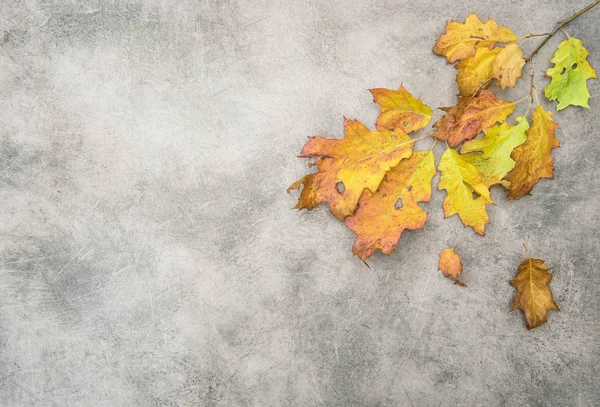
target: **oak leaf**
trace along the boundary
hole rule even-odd
[[[476,167],[485,176],[484,183],[488,188],[493,185],[501,183],[506,174],[515,167],[515,161],[511,158],[511,154],[514,149],[524,143],[527,139],[526,132],[529,128],[529,123],[525,117],[517,117],[518,125],[512,126],[505,122],[500,125],[484,130],[485,136],[482,138],[469,141],[463,144],[460,151],[463,155],[464,160]],[[476,152],[480,154],[464,154]]]
[[[522,48],[517,44],[509,44],[499,52],[492,64],[492,77],[496,79],[499,87],[503,89],[507,87],[515,87],[517,79],[522,76],[522,69],[525,64]]]
[[[433,135],[436,138],[447,141],[453,148],[462,142],[473,138],[482,131],[492,126],[498,122],[503,122],[514,111],[515,103],[497,99],[494,93],[483,89],[477,97],[459,97],[457,105],[447,108],[441,108],[447,113],[432,126],[438,129]]]
[[[531,192],[533,188],[538,182],[540,178],[554,178],[554,172],[553,160],[551,154],[551,150],[560,146],[559,142],[555,136],[555,130],[559,126],[553,121],[551,112],[544,111],[543,107],[540,104],[535,110],[532,117],[532,126],[528,129],[526,142],[518,147],[512,152],[511,157],[516,163],[515,167],[504,177],[508,185],[507,199],[512,200],[519,199]]]
[[[561,311],[555,303],[549,285],[553,275],[548,272],[549,269],[542,259],[533,259],[529,257],[522,261],[517,271],[516,277],[510,282],[517,290],[513,299],[510,312],[520,308],[524,311],[527,330],[541,326],[547,322],[547,311],[552,310]]]
[[[485,177],[479,170],[465,160],[463,156],[459,155],[455,150],[448,148],[441,157],[438,168],[441,172],[441,177],[438,186],[439,190],[446,189],[447,195],[443,204],[444,212],[444,216],[447,217],[457,214],[465,226],[471,226],[476,233],[483,235],[485,226],[490,221],[486,209],[486,204],[493,204],[489,191],[484,183]]]
[[[497,56],[502,50],[501,48],[495,48],[491,49],[484,47],[478,47],[474,57],[459,61],[454,67],[459,71],[456,78],[459,88],[459,94],[462,96],[472,96],[480,87],[480,85],[492,79],[493,70],[492,66]]]
[[[462,273],[463,269],[460,257],[459,257],[454,248],[446,248],[440,253],[440,257],[438,265],[438,270],[441,270],[444,274],[444,276],[449,278],[453,280],[457,284],[463,287],[467,287],[462,281],[457,278],[458,274]]]
[[[421,101],[421,99],[417,99],[406,90],[403,85],[397,90],[393,90],[381,88],[370,89],[375,102],[381,106],[381,110],[377,120],[377,129],[382,130],[386,129],[391,130],[399,128],[407,133],[419,130],[427,126],[431,119],[433,113],[432,109]]]
[[[477,47],[486,47],[491,49],[496,43],[512,43],[517,41],[516,35],[509,29],[505,27],[499,27],[495,20],[490,19],[484,24],[476,14],[471,14],[466,19],[464,24],[452,21],[447,22],[446,27],[446,32],[439,37],[435,45],[433,50],[436,54],[445,56],[449,64],[459,60],[475,57]]]
[[[562,109],[570,105],[586,107],[589,108],[588,102],[590,94],[586,83],[588,79],[597,78],[596,72],[592,67],[587,60],[589,53],[583,46],[583,42],[576,38],[570,38],[561,43],[551,61],[555,66],[547,70],[546,75],[552,78],[551,82],[545,87],[545,96],[550,100],[559,100],[557,111]]]
[[[419,206],[418,202],[428,202],[431,195],[431,181],[436,172],[433,152],[428,152],[414,152],[410,158],[403,160],[395,167],[390,170],[376,192],[365,191],[360,199],[358,208],[354,214],[346,220],[346,225],[358,236],[352,251],[364,261],[379,249],[388,256],[395,248],[404,229],[422,229],[426,221],[428,213]],[[402,204],[398,207],[397,202]]]
[[[364,189],[375,191],[388,170],[412,154],[412,141],[404,131],[397,129],[393,131],[372,131],[358,121],[344,119],[345,139],[327,139],[319,136],[310,138],[303,148],[300,157],[316,157],[317,173],[310,174],[295,182],[288,188],[288,192],[298,189],[303,185],[296,208],[310,210],[322,202],[328,202],[332,214],[341,220],[352,214]],[[343,183],[343,192],[338,191],[338,183]]]

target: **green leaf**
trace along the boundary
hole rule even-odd
[[[587,61],[587,57],[589,53],[583,46],[583,42],[576,38],[570,38],[560,44],[557,51],[551,61],[555,66],[547,70],[546,75],[552,78],[551,82],[545,87],[545,96],[550,100],[559,100],[557,110],[560,110],[570,105],[586,107],[589,108],[588,102],[590,95],[588,90],[586,81],[593,78],[597,78],[596,72]]]

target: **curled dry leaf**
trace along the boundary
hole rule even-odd
[[[550,100],[559,100],[557,111],[562,109],[570,105],[586,107],[589,108],[588,102],[590,95],[587,85],[587,79],[597,78],[596,72],[592,67],[587,60],[589,53],[583,46],[583,42],[576,38],[570,38],[561,43],[551,61],[555,66],[547,70],[546,75],[552,78],[551,82],[545,87],[545,96]]]
[[[449,148],[445,151],[440,160],[438,167],[441,172],[441,177],[438,186],[439,190],[444,189],[448,192],[443,204],[444,212],[444,216],[447,217],[457,214],[465,226],[470,226],[477,234],[484,235],[485,224],[489,223],[489,219],[486,209],[486,204],[493,204],[489,191],[484,182],[485,178],[483,174],[454,150]]]
[[[402,233],[405,229],[419,229],[424,227],[428,213],[421,208],[417,203],[429,201],[431,194],[431,181],[436,172],[433,152],[414,152],[410,158],[403,160],[395,167],[390,170],[376,192],[365,191],[359,202],[359,207],[354,214],[346,220],[347,226],[358,236],[352,251],[364,261],[379,249],[388,256],[395,248]],[[397,207],[397,202],[401,202],[401,207]]]
[[[551,154],[551,150],[560,146],[559,142],[555,136],[555,129],[559,126],[553,121],[551,112],[544,111],[543,107],[540,104],[534,111],[532,119],[532,126],[527,130],[527,141],[514,150],[511,155],[512,159],[516,162],[515,166],[504,178],[508,184],[507,199],[512,200],[521,198],[532,191],[533,187],[537,184],[540,178],[554,178],[554,173],[553,160]]]
[[[517,289],[510,310],[522,309],[525,315],[526,327],[529,330],[541,326],[547,322],[547,311],[552,310],[560,311],[554,300],[549,285],[553,275],[548,272],[549,269],[542,259],[533,259],[529,257],[522,261],[518,268],[516,276],[510,283]]]
[[[332,214],[341,220],[352,214],[364,189],[376,191],[387,171],[412,154],[412,146],[413,142],[404,131],[397,129],[393,131],[371,131],[361,123],[357,121],[345,119],[344,123],[346,136],[344,139],[326,139],[322,137],[310,137],[302,150],[300,157],[317,157],[318,172],[308,175],[297,181],[288,188],[288,192],[304,186],[300,194],[299,200],[295,208],[300,209],[305,208],[310,210],[322,202],[328,202]],[[338,191],[337,185],[341,182],[344,187],[343,192]]]
[[[478,47],[474,57],[462,60],[454,66],[459,71],[456,78],[459,88],[459,94],[462,96],[471,96],[478,90],[483,83],[492,79],[493,70],[492,65],[496,59],[497,55],[501,52],[502,48],[496,48],[490,49],[486,47]]]
[[[526,132],[529,127],[529,123],[525,117],[517,117],[517,125],[511,126],[506,122],[494,127],[485,130],[485,137],[469,141],[463,144],[460,151],[462,153],[480,153],[478,154],[467,154],[463,155],[464,160],[476,167],[485,176],[484,183],[488,188],[493,185],[501,183],[504,176],[515,167],[515,162],[511,157],[511,152],[517,147],[523,144],[527,140]]]
[[[499,52],[492,64],[492,77],[496,79],[500,88],[504,89],[507,87],[515,87],[517,79],[522,76],[522,69],[525,64],[521,47],[517,44],[509,44]]]
[[[377,130],[391,130],[399,128],[407,133],[417,131],[427,126],[431,119],[433,113],[432,109],[421,101],[421,99],[417,99],[406,90],[403,85],[397,90],[391,90],[382,88],[370,89],[375,102],[381,106],[381,110],[377,120]]]
[[[491,49],[496,43],[512,43],[517,41],[516,35],[509,29],[505,27],[499,27],[495,20],[490,19],[484,24],[476,14],[471,14],[466,18],[465,23],[460,23],[452,21],[447,22],[446,27],[446,32],[439,37],[434,47],[434,52],[439,55],[445,56],[449,63],[475,56],[477,47],[486,47]]]
[[[447,141],[453,148],[462,142],[473,138],[482,131],[499,123],[504,121],[514,111],[515,103],[497,99],[494,93],[490,91],[484,90],[476,97],[460,97],[457,105],[449,108],[441,108],[447,113],[432,126],[438,129],[433,135],[436,138]]]
[[[454,248],[446,248],[440,253],[440,257],[438,265],[438,269],[442,271],[445,276],[453,280],[457,284],[463,287],[466,287],[466,284],[465,284],[457,278],[458,274],[462,274],[463,268],[460,257],[459,257]]]

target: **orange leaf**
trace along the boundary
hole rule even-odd
[[[395,167],[390,170],[376,192],[365,191],[359,200],[359,206],[354,215],[346,219],[347,226],[358,236],[352,251],[364,261],[379,249],[388,256],[395,248],[404,229],[419,229],[423,227],[427,219],[428,213],[419,206],[418,202],[428,202],[431,195],[431,181],[436,172],[433,152],[428,152],[414,152],[410,158],[402,161]],[[396,207],[397,200],[401,200],[402,206]]]
[[[439,270],[443,271],[445,277],[452,279],[457,284],[463,287],[466,287],[466,284],[465,284],[457,278],[458,274],[462,274],[463,268],[460,257],[456,253],[454,248],[446,248],[440,253],[440,257],[438,265]]]
[[[521,47],[517,44],[509,44],[499,52],[492,64],[493,78],[497,79],[498,85],[503,89],[507,87],[515,87],[517,79],[522,76],[522,69],[525,64]]]
[[[511,183],[508,187],[507,199],[512,200],[519,199],[531,192],[534,186],[538,183],[540,178],[554,178],[554,173],[553,160],[551,154],[551,150],[561,145],[555,136],[555,130],[559,126],[553,121],[551,112],[544,111],[543,107],[540,104],[535,110],[532,117],[533,124],[527,132],[527,141],[512,151],[511,157],[516,163],[515,167],[503,178]]]
[[[509,29],[505,27],[499,27],[495,20],[490,19],[484,24],[476,14],[471,14],[466,19],[464,24],[452,21],[447,22],[446,27],[446,32],[439,37],[433,49],[435,53],[446,57],[449,63],[475,56],[477,47],[486,47],[490,49],[497,43],[512,43],[517,41],[516,35]]]
[[[472,139],[483,130],[493,126],[496,123],[502,122],[514,111],[515,103],[497,99],[493,92],[484,90],[476,97],[459,97],[457,105],[449,108],[441,108],[447,113],[432,126],[439,129],[432,135],[441,140],[446,140],[450,145],[454,147],[466,140]]]
[[[288,192],[304,186],[300,194],[299,200],[295,208],[300,209],[305,208],[310,210],[322,202],[328,202],[332,214],[341,220],[352,214],[364,189],[375,191],[381,182],[387,171],[412,154],[412,140],[400,128],[393,131],[371,131],[361,123],[357,121],[345,119],[344,122],[346,135],[344,139],[326,139],[322,137],[309,137],[309,141],[303,147],[300,157],[317,157],[318,172],[308,175],[297,181],[288,188]],[[343,183],[343,192],[338,191],[337,183]]]
[[[420,130],[426,126],[431,119],[433,113],[431,108],[423,103],[420,99],[415,99],[402,85],[397,91],[382,88],[370,89],[375,102],[381,106],[381,111],[377,121],[377,129],[382,130],[386,129],[391,130],[399,128],[407,133]]]
[[[526,327],[529,330],[541,326],[547,322],[547,312],[550,310],[560,311],[553,298],[552,292],[549,288],[549,284],[552,279],[552,274],[548,273],[548,269],[543,260],[537,259],[533,259],[529,257],[522,261],[517,271],[516,277],[511,281],[511,285],[517,288],[517,292],[514,297],[510,310],[522,309],[525,315]]]

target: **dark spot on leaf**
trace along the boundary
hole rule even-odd
[[[563,67],[562,71],[561,71],[560,75],[564,75],[564,74],[566,71],[566,67]]]

